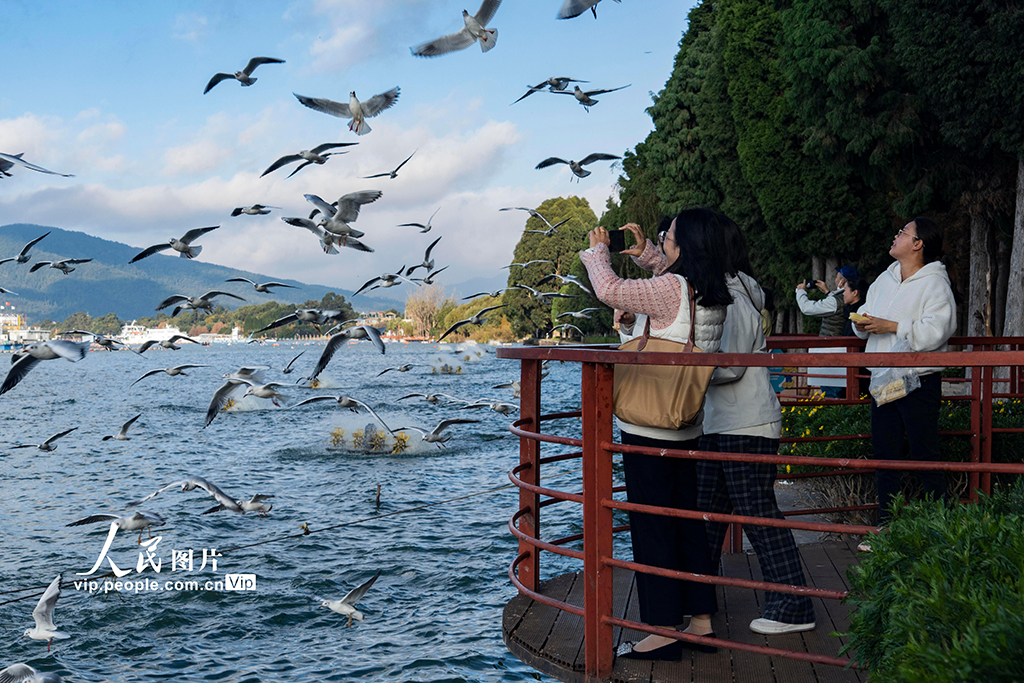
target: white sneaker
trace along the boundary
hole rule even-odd
[[[874,551],[871,546],[870,540],[865,540],[858,544],[857,549],[860,552],[870,553]]]
[[[775,635],[801,632],[813,630],[816,626],[815,622],[800,624],[793,624],[762,618],[757,618],[752,621],[749,626],[750,630],[756,633],[767,635]]]

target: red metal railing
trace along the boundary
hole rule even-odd
[[[867,354],[858,351],[864,345],[851,338],[770,337],[771,348],[804,349],[817,346],[844,348],[846,353],[703,354],[641,353],[619,351],[613,347],[510,347],[498,349],[498,358],[521,360],[521,414],[510,430],[520,438],[520,463],[508,476],[520,489],[519,508],[508,524],[519,541],[519,552],[509,568],[510,578],[519,591],[539,602],[583,617],[585,628],[585,666],[587,678],[607,679],[613,667],[613,626],[620,626],[686,641],[839,666],[850,665],[849,659],[690,635],[613,617],[613,568],[618,568],[705,583],[801,594],[826,599],[843,599],[844,592],[674,571],[617,559],[613,555],[613,535],[629,527],[613,527],[612,512],[617,509],[694,519],[849,534],[872,534],[876,528],[855,525],[779,520],[638,505],[614,499],[612,464],[613,453],[630,452],[679,458],[755,462],[835,468],[835,474],[884,469],[968,472],[971,500],[976,500],[978,490],[989,492],[992,473],[1024,474],[1024,464],[992,464],[992,433],[1024,432],[1020,429],[992,427],[992,399],[1020,396],[1024,381],[1024,338],[953,338],[949,342],[972,350],[939,353]],[[969,367],[971,393],[961,399],[971,401],[971,429],[961,435],[971,438],[970,462],[897,461],[664,450],[622,445],[613,441],[612,390],[614,364],[699,365],[766,367],[847,367],[848,395],[856,396],[857,374],[860,367]],[[543,416],[541,409],[541,363],[546,359],[581,363],[582,367],[581,395],[582,411]],[[583,609],[538,593],[541,550],[583,561],[584,603]],[[582,505],[584,533],[554,540],[541,539],[541,509],[564,501]],[[539,485],[542,464],[582,457],[582,493],[571,493]],[[539,426],[546,420],[582,417],[581,439],[544,434]],[[582,449],[549,457],[541,457],[542,442]],[[994,367],[1010,367],[1007,379],[994,379]],[[1009,392],[995,394],[993,384],[1009,383]],[[583,538],[583,551],[563,546]],[[819,403],[858,403],[859,399]],[[1010,347],[1011,351],[993,351],[996,346]],[[874,505],[847,509],[871,509]]]

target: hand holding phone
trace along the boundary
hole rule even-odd
[[[626,248],[626,231],[620,229],[616,230],[608,230],[609,242],[609,251],[613,253],[623,252]]]

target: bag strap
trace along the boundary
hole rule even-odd
[[[695,330],[695,310],[696,306],[693,287],[688,281],[686,281],[689,304],[690,320],[689,338],[682,352],[692,352],[695,342],[694,332]],[[642,352],[646,346],[650,338],[650,316],[648,315],[646,319],[644,330],[642,337],[638,343],[637,351]]]

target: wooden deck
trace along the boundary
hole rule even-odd
[[[714,655],[685,650],[682,662],[650,662],[617,659],[610,681],[637,683],[673,682],[814,683],[850,683],[867,680],[866,672],[722,648]],[[518,594],[504,607],[503,638],[512,654],[544,674],[566,682],[584,682],[583,619]],[[830,634],[849,630],[849,609],[838,601],[814,599],[817,628],[812,632],[767,637],[750,632],[748,623],[759,616],[764,597],[762,591],[718,586],[719,611],[712,620],[716,634],[725,639],[836,657],[845,641]],[[846,569],[857,562],[855,541],[806,544],[799,546],[809,586],[847,591]],[[615,569],[614,615],[639,622],[633,572]],[[541,593],[574,605],[582,606],[583,582],[581,573],[560,575],[543,583]],[[724,575],[763,581],[756,556],[751,553],[724,554],[722,562]],[[614,627],[616,647],[621,640],[639,640],[647,634]]]

